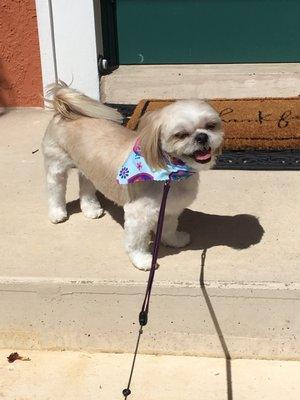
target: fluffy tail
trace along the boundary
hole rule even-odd
[[[83,94],[76,90],[69,88],[67,84],[60,80],[58,83],[51,86],[48,91],[48,95],[52,95],[52,100],[47,100],[52,106],[56,113],[61,115],[64,119],[76,119],[80,116],[85,116],[93,118],[103,118],[121,124],[123,120],[122,115],[118,111],[107,106]]]

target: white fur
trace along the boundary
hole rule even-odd
[[[109,108],[99,103],[99,109],[93,100],[92,109],[97,118],[91,118],[88,98],[63,86],[55,89],[53,102],[56,114],[47,129],[43,142],[50,219],[54,224],[67,220],[66,202],[65,198],[68,169],[76,167],[79,171],[80,197],[81,210],[87,218],[99,218],[103,211],[95,194],[97,189],[114,202],[124,207],[125,215],[125,248],[134,266],[142,270],[148,270],[151,265],[151,255],[149,249],[151,233],[155,231],[162,193],[163,183],[155,182],[146,182],[125,186],[116,184],[117,172],[131,150],[139,132],[133,132],[113,121],[120,121],[114,110],[110,113]],[[197,100],[177,101],[159,111],[155,111],[150,119],[145,118],[141,125],[145,135],[145,129],[151,137],[153,133],[153,120],[159,131],[159,142],[157,152],[165,151],[173,156],[177,156],[199,171],[212,166],[223,136],[219,116],[207,103]],[[178,217],[184,209],[191,204],[197,195],[199,177],[197,173],[186,180],[172,183],[167,202],[162,241],[166,246],[181,247],[186,246],[190,240],[189,234],[177,231]],[[206,132],[210,138],[208,144],[212,150],[212,160],[206,164],[200,164],[191,158],[190,154],[202,147],[194,141],[198,132]],[[189,131],[189,137],[179,141],[175,135],[182,130]],[[206,128],[207,121],[215,121],[216,127],[211,131]],[[76,98],[76,102],[72,105],[72,98]],[[72,115],[68,117],[70,110]]]

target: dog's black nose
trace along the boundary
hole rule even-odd
[[[203,145],[207,143],[208,139],[208,135],[205,133],[202,132],[196,136],[196,140],[198,143]]]

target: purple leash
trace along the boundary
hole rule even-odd
[[[139,322],[140,326],[131,369],[128,384],[126,388],[122,392],[125,399],[126,400],[131,393],[130,387],[133,374],[140,341],[141,335],[143,332],[143,327],[147,325],[148,319],[148,315],[151,292],[155,274],[159,249],[161,240],[164,219],[166,203],[168,194],[170,187],[170,181],[166,181],[164,184],[163,193],[158,219],[156,233],[154,241],[151,266],[144,300],[142,306],[142,308],[139,314]]]

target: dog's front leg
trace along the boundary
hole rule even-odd
[[[184,247],[190,243],[190,234],[186,232],[179,231],[177,230],[178,222],[178,215],[165,215],[165,217],[162,235],[162,241],[164,245],[172,247],[179,248]]]
[[[131,261],[136,268],[147,271],[151,268],[152,256],[149,250],[149,244],[151,236],[151,233],[155,227],[157,220],[159,208],[157,204],[149,199],[142,198],[126,204],[124,207],[125,215],[125,222],[124,226],[125,230],[125,247]]]

